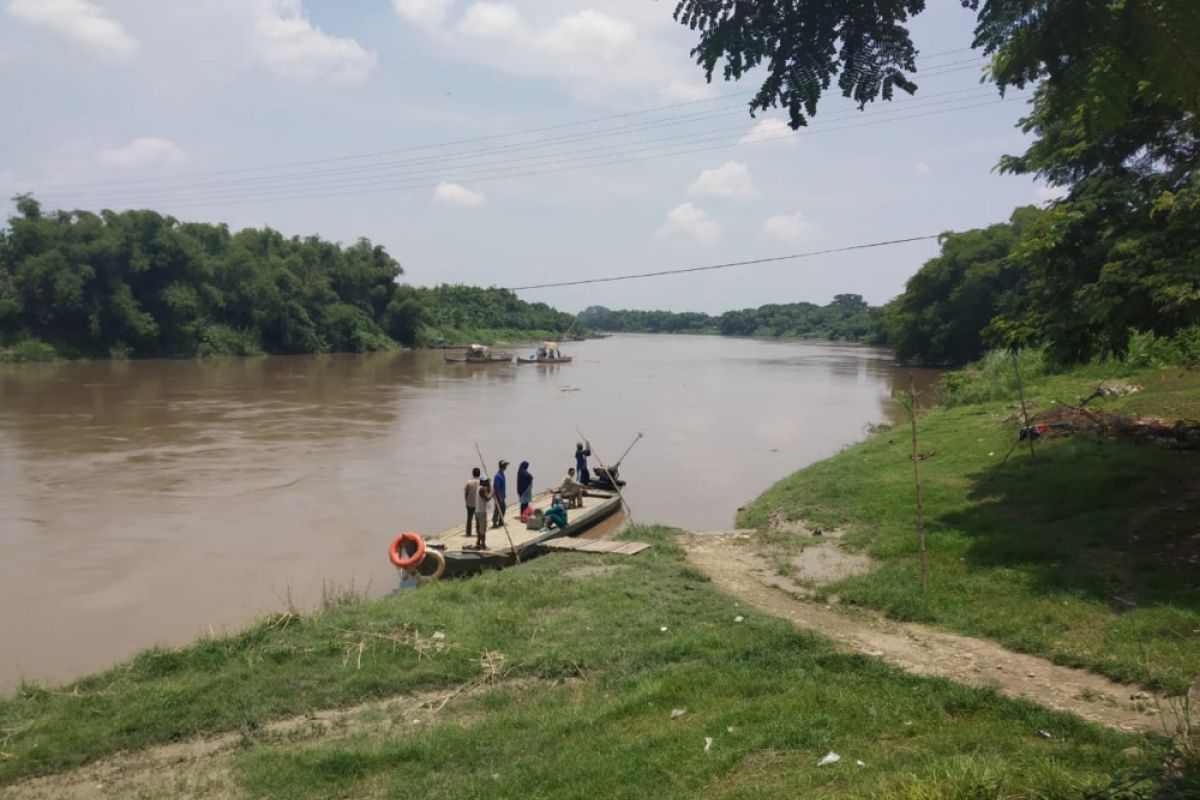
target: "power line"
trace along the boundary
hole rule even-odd
[[[717,270],[808,258],[879,247],[936,239],[940,234],[928,235],[881,241],[787,255],[701,266],[656,271],[652,272],[529,285],[510,288],[512,292],[539,289],[563,287],[641,279]]]
[[[541,165],[567,163],[567,166],[513,172],[511,167],[496,167],[482,173],[466,176],[453,175],[445,176],[434,182],[412,183],[427,178],[402,178],[371,189],[380,181],[369,181],[345,187],[340,191],[281,194],[277,191],[265,190],[256,194],[227,194],[177,198],[171,201],[191,207],[221,205],[239,201],[270,202],[283,200],[322,199],[383,193],[406,189],[433,188],[444,182],[479,183],[512,178],[538,176],[595,167],[620,165],[694,153],[724,149],[731,140],[739,140],[736,144],[754,144],[785,139],[795,135],[810,135],[862,127],[869,127],[909,119],[934,116],[1009,102],[1014,98],[978,103],[926,114],[916,114],[890,119],[805,131],[801,134],[790,132],[781,135],[747,138],[740,134],[708,138],[689,143],[704,145],[626,158],[617,154],[599,157],[611,160],[572,164],[573,159],[567,158]],[[663,149],[662,145],[634,149],[626,152],[643,152]],[[718,144],[702,144],[705,142],[721,142]]]
[[[220,196],[237,191],[243,197],[248,193],[279,192],[367,185],[398,179],[408,180],[430,175],[443,175],[449,170],[503,167],[511,163],[541,161],[553,156],[579,157],[611,150],[633,152],[629,148],[644,144],[656,144],[735,131],[743,134],[749,126],[741,124],[735,126],[691,132],[641,141],[625,142],[553,153],[553,148],[567,146],[553,141],[535,142],[488,156],[490,150],[446,156],[428,160],[415,160],[376,165],[365,177],[357,167],[349,175],[336,170],[336,175],[325,177],[321,174],[279,176],[258,182],[254,179],[190,186],[147,187],[143,190],[125,190],[97,195],[111,202],[134,199],[154,201]],[[885,108],[864,114],[854,109],[832,114],[825,119],[843,116],[865,116],[868,120],[990,97],[990,90],[976,87],[940,93],[897,103],[895,107]],[[407,171],[397,175],[387,173],[409,164],[427,168]],[[539,150],[536,154],[509,158],[509,153],[533,148]],[[818,124],[796,134],[822,131],[830,126]],[[461,163],[474,158],[475,163]],[[60,195],[50,192],[51,199]],[[934,102],[938,98],[949,98]]]
[[[740,140],[737,144],[749,144],[884,124],[995,105],[1017,99],[1011,95],[1008,99],[969,104],[932,112],[924,110],[934,106],[971,101],[976,97],[967,97],[926,104],[920,113],[903,113],[914,109],[897,109],[869,114],[867,121],[846,125],[809,128],[774,136],[755,136],[742,127],[703,131],[651,140],[649,144],[635,142],[562,153],[563,158],[525,166],[516,163],[545,157],[539,156],[463,165],[459,168],[483,170],[472,174],[448,174],[441,168],[351,182],[327,182],[323,185],[267,187],[247,191],[203,190],[187,195],[167,195],[152,190],[123,200],[131,204],[150,202],[176,202],[193,206],[250,200],[259,201],[338,197],[410,188],[428,188],[446,181],[474,183],[500,179],[540,175],[598,166],[608,166],[719,149],[731,141]],[[606,150],[620,151],[590,156],[586,154]],[[710,135],[729,130],[738,131],[729,135]],[[672,144],[665,143],[682,138],[693,140]],[[624,158],[633,153],[650,153],[650,155]],[[413,181],[428,181],[434,174],[440,179],[433,183]],[[570,165],[551,169],[545,167],[563,164]],[[320,192],[322,188],[340,190]]]
[[[269,184],[314,183],[326,176],[358,176],[366,172],[377,180],[388,171],[411,165],[448,164],[493,153],[501,155],[534,149],[543,150],[549,145],[559,146],[583,141],[607,138],[646,130],[693,124],[711,119],[740,115],[744,106],[740,104],[700,112],[591,131],[500,145],[481,149],[346,167],[323,169],[297,173],[194,182],[179,184],[180,178],[144,179],[147,185],[109,190],[86,189],[76,193],[61,185],[48,189],[48,197],[72,196],[80,199],[98,195],[114,201],[126,198],[164,198],[184,192],[229,189],[240,187],[260,188]],[[989,94],[989,90],[977,85],[964,89],[930,94],[892,101],[887,108],[867,116],[875,116],[902,111],[904,106],[927,107],[929,100],[965,93]],[[859,109],[844,109],[821,116],[821,120],[863,114]],[[698,134],[687,134],[667,139],[676,139]],[[302,187],[281,186],[280,190]],[[336,180],[319,182],[332,184],[340,182]]]
[[[708,103],[739,96],[749,99],[750,95],[743,91],[735,91],[695,100],[685,101],[616,114],[504,133],[378,151],[344,156],[239,168],[235,169],[173,175],[170,180],[224,176],[252,172],[259,172],[360,160],[402,153],[450,147],[588,125],[595,123],[646,115],[662,111]],[[131,178],[58,185],[59,189],[74,189],[98,186],[109,186],[161,182],[162,178]],[[917,77],[932,77],[962,70],[958,69],[941,70],[947,67],[976,61],[980,59],[966,59],[929,66],[932,71],[923,75],[917,72]],[[918,57],[918,61],[928,58],[970,51],[972,48],[962,48]]]

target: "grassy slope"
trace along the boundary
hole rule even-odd
[[[920,450],[937,454],[920,465],[928,535],[930,591],[921,597],[908,429],[889,431],[781,480],[741,513],[739,523],[764,529],[778,508],[792,518],[848,527],[847,542],[863,547],[882,563],[873,573],[830,587],[845,599],[878,608],[895,617],[930,622],[1119,678],[1181,693],[1200,670],[1200,567],[1194,562],[1200,502],[1200,457],[1146,446],[1098,440],[1089,434],[1039,443],[1035,461],[1023,444],[994,479],[988,480],[1017,435],[1016,409],[1007,402],[936,410],[920,418]],[[1200,373],[1174,370],[1137,373],[1131,378],[1146,390],[1126,397],[1092,401],[1090,407],[1140,414],[1200,418]],[[1031,410],[1047,408],[1055,398],[1071,404],[1090,393],[1101,375],[1094,369],[1044,379],[1031,388]]]
[[[275,797],[597,797],[1071,797],[1133,761],[1119,753],[1136,740],[990,692],[904,674],[873,659],[834,651],[825,640],[740,608],[687,565],[663,528],[631,530],[630,536],[658,544],[636,558],[557,555],[467,581],[448,581],[376,601],[341,606],[307,617],[278,616],[235,636],[203,640],[186,649],[146,651],[128,663],[60,690],[27,688],[0,703],[0,729],[10,732],[0,762],[0,786],[30,774],[58,771],[111,753],[218,731],[240,730],[248,734],[234,771],[249,795]],[[479,675],[479,655],[491,649],[505,653],[509,677],[547,680],[544,690],[515,693],[502,684],[449,713],[441,725],[402,726],[387,735],[302,744],[255,740],[254,729],[270,718],[418,689],[461,685]],[[424,656],[371,635],[445,632],[448,650]],[[600,562],[624,565],[621,571],[582,580],[562,575],[569,566]],[[831,749],[844,756],[840,765],[817,768],[816,762]],[[683,718],[671,720],[672,708],[687,708]],[[358,642],[367,642],[358,666]]]

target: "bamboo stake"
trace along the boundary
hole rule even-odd
[[[912,439],[912,457],[916,497],[916,508],[920,555],[922,592],[927,591],[928,583],[925,534],[923,520],[923,510],[919,464],[920,463],[918,445],[916,395],[913,374],[909,373],[908,409],[911,423]]]
[[[500,520],[517,564],[521,564],[521,559],[513,541],[507,525],[506,512],[500,516]],[[474,442],[481,465],[485,477],[488,473],[488,468],[480,450],[478,443]],[[476,519],[476,525],[478,528],[478,519]],[[485,517],[485,525],[487,521]]]
[[[1019,357],[1017,351],[1013,349],[1012,354],[1018,385],[1021,403],[1023,418],[1023,424],[1027,434],[1029,433],[1029,419],[1019,362]],[[1029,446],[1031,455],[1031,460],[1036,460],[1033,436],[1028,435]]]
[[[619,483],[614,475],[608,469],[601,457],[593,450],[592,452],[600,466],[606,470],[612,479],[614,487],[623,506],[626,510],[631,524],[633,523],[633,516],[632,509],[624,498]],[[590,441],[577,426],[577,431],[579,435],[588,445],[588,449],[592,450]],[[639,439],[642,434],[639,433]]]

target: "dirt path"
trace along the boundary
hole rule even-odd
[[[234,757],[247,746],[267,746],[285,743],[325,742],[363,733],[402,732],[415,733],[424,728],[450,721],[466,725],[473,721],[457,709],[458,702],[498,686],[512,692],[528,691],[548,684],[532,680],[511,680],[495,683],[479,680],[449,690],[393,696],[347,708],[318,710],[306,715],[272,721],[248,737],[240,733],[228,733],[118,754],[69,771],[31,779],[0,789],[0,800],[111,800],[115,798],[204,798],[208,800],[227,800],[241,796],[232,769]]]
[[[941,631],[917,624],[895,622],[861,610],[845,610],[795,599],[785,592],[788,581],[770,573],[762,558],[750,551],[745,535],[707,533],[681,536],[689,561],[707,573],[717,587],[762,611],[788,620],[797,626],[815,630],[847,646],[917,674],[944,677],[969,685],[993,687],[1009,696],[1023,698],[1054,709],[1070,712],[1088,720],[1125,731],[1165,731],[1159,709],[1169,705],[1149,691],[1117,683],[1090,672],[1059,666],[1041,658],[1012,652],[993,642]]]

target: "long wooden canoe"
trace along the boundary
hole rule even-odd
[[[567,356],[558,358],[542,358],[534,357],[530,358],[518,357],[517,362],[521,364],[537,364],[550,365],[567,364],[572,362],[572,357]]]
[[[486,365],[495,364],[512,363],[513,357],[511,354],[504,353],[502,354],[491,354],[485,357],[481,358],[464,357],[460,358],[456,357],[444,356],[444,360],[448,363],[460,363]]]
[[[498,569],[516,564],[514,549],[523,561],[545,552],[543,544],[556,538],[579,535],[619,510],[622,499],[615,493],[587,490],[581,508],[567,508],[568,524],[566,528],[530,530],[519,519],[519,503],[514,502],[506,509],[505,520],[514,545],[510,546],[503,528],[493,528],[487,531],[488,550],[481,551],[467,548],[475,542],[474,531],[470,537],[464,536],[465,524],[461,523],[455,527],[426,537],[426,546],[440,551],[446,560],[445,577],[470,575],[489,569]],[[550,506],[553,492],[546,491],[532,497],[532,507],[544,510]]]

